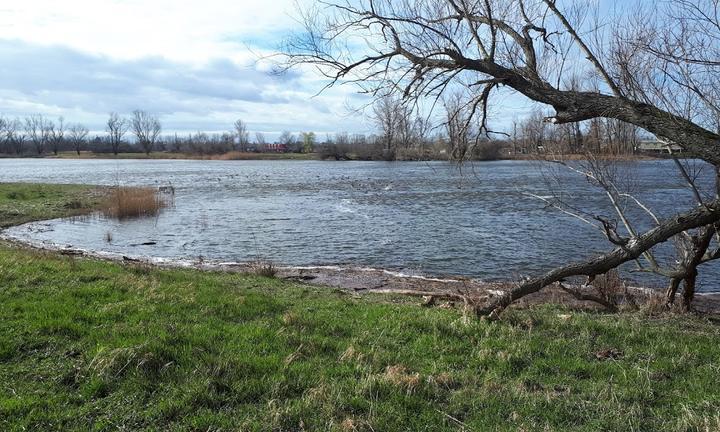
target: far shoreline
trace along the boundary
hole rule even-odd
[[[458,163],[450,159],[429,158],[384,160],[380,159],[346,158],[322,158],[319,153],[278,153],[232,152],[208,155],[170,152],[152,152],[148,154],[140,152],[120,153],[116,155],[111,153],[98,153],[86,151],[79,153],[73,152],[61,152],[57,154],[27,155],[0,154],[0,159],[28,159],[71,160],[192,160],[215,161],[288,161],[355,162],[443,162]],[[541,154],[524,154],[504,155],[491,159],[469,159],[463,163],[482,162],[521,161],[572,160],[588,160],[588,154]],[[669,155],[644,153],[624,155],[602,154],[594,156],[598,159],[625,162],[669,159]]]

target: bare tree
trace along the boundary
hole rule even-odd
[[[289,131],[283,131],[279,137],[277,141],[278,143],[286,146],[287,151],[296,151],[297,141],[297,137]]]
[[[373,113],[372,117],[379,131],[381,140],[383,144],[383,158],[387,160],[393,160],[396,158],[401,125],[404,121],[404,117],[407,113],[407,109],[403,105],[403,100],[390,94],[386,94],[376,100],[373,106]]]
[[[161,125],[159,119],[153,115],[141,110],[134,110],[131,122],[131,126],[134,134],[137,140],[147,155],[151,153],[161,132]]]
[[[80,154],[85,144],[89,131],[87,128],[80,124],[72,124],[68,130],[69,139],[78,156]]]
[[[584,136],[579,122],[574,122],[572,123],[558,125],[558,137],[557,149],[563,153],[578,154],[582,152],[584,140]]]
[[[248,150],[249,139],[249,135],[246,124],[240,119],[239,119],[234,123],[235,133],[237,137],[238,150],[244,152]]]
[[[203,132],[199,132],[190,137],[191,147],[196,153],[203,154],[209,151],[210,144],[211,140],[209,135]]]
[[[171,138],[167,138],[170,146],[170,150],[173,152],[181,152],[183,149],[183,142],[184,140],[175,133]]]
[[[226,153],[235,149],[235,134],[230,132],[225,132],[219,135],[219,144],[222,153]],[[245,144],[245,149],[247,146]]]
[[[444,103],[446,118],[445,124],[448,141],[452,158],[458,161],[463,161],[468,159],[477,140],[477,133],[472,124],[467,117],[471,114],[468,106],[464,104],[462,94],[456,93],[445,98]]]
[[[255,141],[256,145],[258,148],[258,150],[264,150],[265,145],[266,147],[267,141],[265,135],[261,132],[256,132],[255,135]]]
[[[108,120],[106,124],[106,128],[113,153],[117,156],[124,136],[127,132],[129,127],[127,120],[121,117],[118,113],[112,112],[109,116]]]
[[[583,135],[580,122],[570,122],[558,125],[558,127],[562,142],[562,150],[571,153],[576,154],[581,152],[583,148]],[[572,75],[566,82],[566,87],[571,90],[578,91],[582,88],[580,80],[577,75]]]
[[[4,132],[7,142],[16,155],[22,155],[24,151],[25,137],[26,138],[24,131],[22,122],[18,118],[6,121]]]
[[[372,95],[402,94],[405,100],[438,99],[450,89],[467,88],[468,122],[476,122],[480,133],[489,133],[487,109],[491,96],[501,88],[513,90],[533,101],[555,109],[545,120],[556,125],[604,118],[617,120],[640,128],[681,147],[687,153],[720,168],[720,136],[718,132],[718,83],[720,76],[720,25],[717,0],[684,0],[662,3],[648,2],[615,16],[610,27],[587,18],[585,3],[578,1],[531,0],[485,1],[431,0],[425,1],[361,0],[354,2],[331,2],[303,12],[306,33],[287,42],[287,68],[299,64],[313,64],[330,79],[328,86],[351,82]],[[516,285],[510,292],[477,309],[479,314],[495,313],[517,299],[568,277],[584,275],[591,279],[640,256],[659,243],[697,228],[699,240],[720,220],[720,200],[716,197],[678,216],[661,220],[655,228],[623,239],[614,250],[592,260],[567,265]],[[561,84],[570,66],[588,78],[581,88]]]
[[[44,154],[47,145],[51,138],[54,127],[53,123],[40,114],[36,114],[30,116],[25,119],[24,128],[25,134],[35,148],[36,152],[40,155]]]
[[[9,120],[4,117],[5,116],[0,116],[0,152],[7,153],[11,153],[11,145],[8,137],[7,130]]]
[[[50,132],[50,140],[51,148],[54,154],[57,155],[61,148],[65,138],[65,126],[64,119],[62,116],[58,118],[57,126],[53,127]]]
[[[524,122],[522,123],[521,130],[523,145],[527,153],[540,153],[545,151],[545,148],[548,142],[548,130],[547,123],[543,121],[544,116],[542,112],[539,108],[535,108]]]

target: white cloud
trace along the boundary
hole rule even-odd
[[[280,79],[270,75],[269,62],[258,59],[276,49],[283,38],[298,27],[293,18],[297,0],[256,1],[212,0],[4,0],[0,10],[0,114],[15,116],[41,113],[86,123],[93,130],[101,131],[109,111],[128,113],[134,109],[146,109],[160,114],[167,132],[228,130],[235,119],[243,118],[251,129],[275,134],[282,130],[313,130],[320,134],[338,131],[367,132],[369,127],[363,117],[348,112],[348,99],[361,106],[363,99],[355,94],[356,88],[348,86],[333,88],[315,97],[325,82],[307,68],[301,68]],[[314,0],[299,0],[310,4]]]
[[[240,65],[226,59],[213,59],[202,65],[188,64],[157,57],[132,60],[121,60],[79,52],[69,48],[43,46],[17,41],[0,40],[0,59],[12,66],[4,68],[0,88],[0,113],[10,116],[22,116],[34,113],[66,117],[69,121],[85,123],[94,130],[101,130],[108,113],[113,110],[125,114],[135,109],[143,109],[160,114],[168,132],[211,131],[228,130],[236,118],[243,118],[254,129],[276,133],[282,130],[362,130],[362,122],[342,116],[344,102],[348,95],[338,90],[312,98],[316,86],[308,87],[306,78],[294,71],[277,77],[251,63]]]
[[[22,40],[39,44],[51,44],[67,46],[81,51],[128,59],[157,56],[188,62],[203,62],[216,57],[244,60],[251,56],[244,43],[255,40],[265,41],[280,36],[293,25],[294,0],[277,0],[270,3],[257,1],[203,0],[20,0],[6,6],[0,14],[0,38]]]
[[[274,134],[284,129],[329,131],[340,130],[361,131],[366,128],[362,121],[344,116],[344,105],[349,89],[339,89],[311,98],[322,86],[318,78],[306,72],[292,72],[281,78],[271,76],[268,62],[259,60],[261,56],[272,52],[296,24],[291,16],[296,8],[296,0],[281,0],[272,2],[219,0],[24,0],[0,6],[0,85],[0,115],[19,116],[38,113],[54,116],[63,115],[71,121],[82,121],[99,132],[109,111],[127,113],[138,107],[161,114],[167,131],[226,130],[240,116],[251,128]]]

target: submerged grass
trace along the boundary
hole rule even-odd
[[[720,365],[720,326],[706,318],[687,316],[650,317],[642,314],[607,314],[568,311],[554,305],[507,311],[499,322],[469,321],[453,309],[421,308],[407,298],[376,295],[363,296],[253,275],[160,269],[59,256],[0,244],[0,430],[171,430],[342,431],[629,430],[711,431],[720,429]]]
[[[106,216],[123,220],[137,217],[156,216],[164,208],[171,204],[168,198],[154,188],[128,187],[105,187],[81,185],[59,185],[24,183],[0,183],[0,224],[2,228],[38,220],[85,215],[99,210]]]
[[[57,218],[85,214],[101,206],[107,194],[107,189],[93,186],[77,185],[61,185],[10,183],[0,183],[0,227],[3,228],[36,220]]]

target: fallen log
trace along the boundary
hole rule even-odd
[[[582,301],[588,301],[596,303],[602,306],[606,309],[611,312],[616,312],[618,307],[605,299],[599,296],[589,292],[585,292],[579,289],[574,289],[567,287],[563,284],[559,282],[558,285],[563,291],[571,295],[576,299]]]

